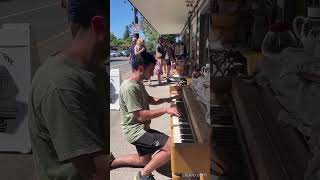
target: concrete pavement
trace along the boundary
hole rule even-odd
[[[128,143],[122,133],[121,126],[121,120],[120,111],[116,111],[112,110],[110,113],[110,149],[116,158],[117,157],[128,154],[137,154],[136,150],[134,146]],[[132,180],[137,173],[141,168],[120,168],[111,171],[110,175],[112,180]],[[169,115],[167,114],[160,117],[153,119],[151,124],[151,128],[158,130],[170,136],[169,119]],[[152,96],[161,98],[170,96],[169,89],[169,85],[151,87],[147,85],[149,83],[145,83],[147,92]],[[166,180],[171,179],[170,164],[169,163],[153,173],[155,178],[158,180]],[[160,105],[154,106],[150,106],[150,109],[156,109],[162,107],[170,107],[169,103],[165,103]],[[130,72],[122,75],[121,79],[126,79],[130,74]],[[152,84],[157,84],[156,77],[155,75],[152,79],[153,80]]]

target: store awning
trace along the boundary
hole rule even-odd
[[[140,12],[159,34],[180,34],[186,24],[188,17],[188,9],[184,0],[129,0],[134,7]]]

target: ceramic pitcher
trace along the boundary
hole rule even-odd
[[[315,49],[316,41],[317,34],[314,33],[316,29],[320,28],[320,13],[319,15],[317,11],[319,11],[320,9],[316,8],[308,8],[308,17],[299,16],[294,19],[293,24],[293,28],[295,35],[299,38],[301,43],[303,46],[305,51],[309,54],[313,54]],[[301,25],[302,23],[302,26],[298,26]]]

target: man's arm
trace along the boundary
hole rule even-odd
[[[168,102],[167,103],[173,102],[172,101],[173,99],[177,99],[181,97],[182,96],[178,95],[177,96],[166,98],[157,98],[150,96],[149,97],[149,104],[154,105],[158,105],[164,103]]]
[[[172,97],[166,98],[156,98],[149,96],[149,104],[154,105],[158,105],[163,103],[168,102],[168,103],[172,101],[173,98]]]
[[[85,94],[80,94],[67,90],[56,89],[43,99],[41,105],[41,110],[45,119],[54,147],[54,149],[57,154],[59,162],[70,161],[85,180],[104,180],[108,177],[109,169],[108,156],[104,153],[104,145],[107,140],[93,133],[91,129],[89,129],[89,117],[87,117],[87,110],[88,108],[84,100]]]
[[[145,49],[143,46],[139,51],[136,47],[135,50],[135,55],[140,55],[142,51],[143,52]]]
[[[177,108],[173,107],[171,108],[162,108],[155,110],[140,110],[133,112],[134,117],[140,122],[143,123],[145,122],[163,115],[167,113],[168,114],[173,115],[179,117],[181,115]]]
[[[70,160],[74,166],[85,180],[104,180],[109,179],[110,164],[108,162],[108,157],[107,155],[102,153],[103,152],[99,152],[95,153],[86,155],[82,155],[78,157],[76,157]]]

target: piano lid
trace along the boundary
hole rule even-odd
[[[192,90],[189,86],[184,86],[182,89],[183,95],[183,99],[185,103],[185,106],[187,110],[188,117],[190,121],[192,128],[191,128],[195,137],[196,142],[199,143],[204,143],[209,144],[210,142],[210,128],[208,124],[206,123],[205,119],[206,109],[204,105],[200,102],[197,100],[197,96]]]

